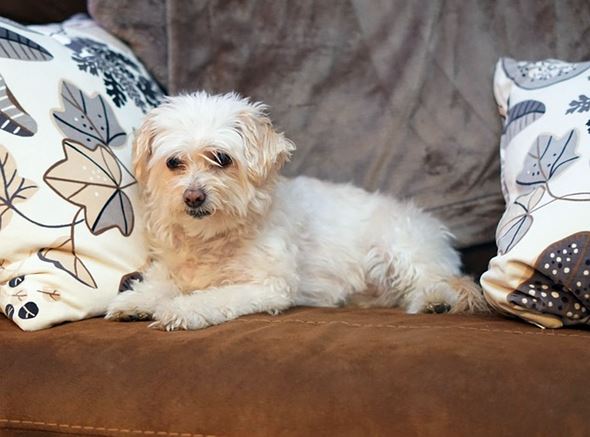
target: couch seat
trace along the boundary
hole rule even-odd
[[[23,333],[5,317],[0,317],[0,435],[53,435],[252,436],[409,436],[590,435],[590,397],[587,386],[590,369],[590,332],[582,330],[544,330],[498,316],[426,315],[409,316],[397,310],[319,309],[297,308],[278,316],[254,315],[201,331],[168,333],[147,329],[147,322],[119,323],[96,319],[61,325],[45,331]]]

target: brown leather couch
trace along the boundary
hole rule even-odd
[[[319,309],[297,308],[278,316],[254,315],[202,331],[165,333],[148,329],[146,323],[117,323],[96,319],[61,325],[45,331],[25,333],[0,315],[0,435],[229,436],[319,435],[324,436],[419,436],[590,435],[590,398],[586,387],[590,349],[590,333],[582,329],[544,330],[498,316],[426,315],[408,316],[397,310]],[[129,43],[170,93],[199,88],[220,91],[235,89],[272,104],[274,119],[298,145],[298,152],[286,172],[290,175],[304,173],[410,197],[448,222],[456,234],[468,270],[477,277],[493,254],[493,229],[502,211],[497,147],[500,129],[491,92],[491,72],[496,57],[589,59],[590,51],[584,37],[590,30],[590,5],[584,1],[450,1],[412,2],[389,0],[214,1],[210,0],[90,0],[87,10],[106,28]],[[22,0],[1,2],[0,15],[31,22],[58,20],[87,6],[81,1],[55,2]]]

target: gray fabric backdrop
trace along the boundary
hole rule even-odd
[[[414,198],[417,203],[431,210],[449,224],[462,247],[493,240],[495,226],[505,205],[500,192],[498,147],[501,125],[492,95],[492,71],[500,55],[531,60],[552,57],[575,61],[590,58],[590,1],[512,1],[296,0],[89,0],[90,14],[110,31],[127,41],[170,93],[200,89],[216,92],[235,90],[271,104],[274,121],[299,146],[293,160],[286,168],[287,175],[304,174],[341,182],[351,181],[365,188]]]

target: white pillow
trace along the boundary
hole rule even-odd
[[[494,91],[499,108],[505,119],[501,143],[502,183],[507,208],[497,228],[496,239],[499,251],[481,280],[487,300],[502,312],[517,316],[540,326],[553,328],[578,324],[588,324],[590,316],[590,63],[568,63],[552,59],[536,62],[519,62],[505,57],[498,62],[494,80]]]
[[[58,25],[24,27],[6,20],[0,21],[0,310],[24,330],[36,330],[66,321],[72,321],[103,314],[110,300],[134,277],[145,262],[146,256],[141,223],[137,215],[136,181],[130,171],[132,134],[146,112],[161,100],[162,95],[158,87],[129,49],[85,17],[76,17]]]

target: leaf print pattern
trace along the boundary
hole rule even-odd
[[[25,290],[18,290],[18,291],[12,294],[11,293],[11,297],[15,297],[19,302],[23,302],[21,301],[29,296]]]
[[[22,319],[32,319],[34,318],[39,314],[39,310],[38,305],[34,302],[27,302],[19,309],[18,313],[18,317]]]
[[[13,320],[15,310],[13,305],[9,304],[5,306],[4,313],[9,320]]]
[[[13,213],[15,204],[23,202],[34,195],[39,188],[29,180],[23,178],[18,175],[16,164],[13,158],[4,147],[0,146],[0,184],[1,188],[0,197],[0,230],[4,229],[9,223]]]
[[[590,98],[584,95],[579,95],[578,100],[572,100],[569,104],[570,108],[566,110],[566,114],[571,114],[577,112],[581,113],[584,112],[588,112],[590,109]]]
[[[0,23],[6,24],[12,27],[26,32],[35,34],[39,35],[43,35],[43,34],[39,32],[14,21],[4,17],[0,17]]]
[[[116,227],[125,237],[132,233],[134,225],[134,214],[131,202],[123,190],[137,182],[109,147],[125,144],[127,136],[117,121],[111,107],[105,101],[101,95],[88,96],[73,84],[63,81],[61,87],[62,110],[55,110],[52,114],[66,138],[62,142],[65,157],[47,170],[43,180],[60,196],[70,203],[80,207],[70,226],[70,236],[59,240],[50,247],[42,249],[37,253],[40,260],[53,264],[57,268],[64,271],[88,287],[97,288],[94,278],[80,257],[76,254],[75,237],[75,227],[79,222],[76,217],[84,211],[84,220],[90,230],[95,236]],[[54,299],[60,293],[49,296]]]
[[[545,105],[542,102],[534,100],[527,100],[514,105],[508,111],[502,132],[501,143],[501,147],[504,148],[508,146],[513,138],[526,127],[541,117],[546,111]]]
[[[66,138],[63,142],[65,159],[52,166],[44,175],[44,180],[56,193],[69,202],[84,208],[86,222],[90,230],[94,235],[98,235],[112,228],[117,228],[125,236],[129,236],[133,230],[134,222],[134,214],[130,200],[122,190],[136,183],[132,176],[126,168],[121,168],[117,159],[107,146],[99,145],[93,150],[88,149],[79,143]]]
[[[61,299],[61,294],[58,290],[52,289],[44,289],[42,290],[36,290],[36,292],[42,294],[45,298],[47,300],[51,302],[53,302],[57,301]]]
[[[0,27],[0,57],[28,61],[48,61],[54,58],[48,51],[38,44],[23,36],[4,27]]]
[[[97,285],[93,277],[81,259],[77,256],[72,235],[66,238],[62,237],[48,248],[43,248],[38,251],[38,257],[43,261],[51,263],[57,268],[64,271],[83,284],[91,288],[97,288]]]
[[[505,74],[514,81],[517,86],[524,89],[536,89],[546,87],[558,83],[576,76],[590,68],[590,62],[578,63],[567,63],[559,60],[549,59],[536,62],[519,62],[510,58],[502,58],[502,64]]]
[[[125,275],[121,278],[118,289],[119,293],[127,291],[132,289],[134,282],[143,282],[143,275],[139,272],[133,272]]]
[[[64,81],[61,86],[61,96],[64,110],[53,111],[53,115],[64,135],[92,150],[100,144],[111,146],[119,146],[125,144],[127,136],[119,124],[110,106],[106,103],[101,95],[90,97],[86,95],[74,85]]]
[[[35,121],[20,105],[8,87],[2,75],[0,75],[0,129],[11,134],[19,136],[28,137],[34,135],[37,131],[37,125]]]
[[[506,211],[499,224],[496,235],[496,240],[500,254],[505,254],[520,242],[532,226],[534,212],[557,201],[578,202],[585,202],[590,201],[590,192],[571,192],[563,195],[553,193],[550,183],[552,179],[579,158],[575,151],[577,140],[576,130],[573,129],[557,140],[553,135],[539,135],[527,154],[523,167],[516,180],[517,185],[528,191],[517,198]],[[546,193],[549,199],[544,204],[540,204]]]
[[[57,302],[53,307],[71,306],[68,295],[72,290],[47,284],[44,276],[33,276],[25,282],[25,274],[36,274],[35,268],[59,274],[61,280],[78,290],[83,286],[115,293],[116,281],[124,272],[115,273],[113,282],[100,275],[88,247],[90,240],[100,242],[103,237],[93,238],[108,231],[126,237],[133,233],[136,218],[127,188],[137,183],[123,162],[128,153],[115,149],[127,145],[128,135],[124,128],[135,119],[140,109],[145,113],[164,98],[159,88],[137,61],[99,42],[72,37],[65,26],[55,30],[60,35],[50,44],[45,33],[41,34],[0,19],[0,59],[8,66],[13,66],[25,75],[27,67],[50,68],[54,64],[34,64],[34,62],[51,61],[58,54],[54,44],[70,44],[65,52],[66,60],[71,56],[81,70],[98,77],[100,82],[92,81],[98,88],[78,87],[79,83],[59,79],[58,75],[47,90],[60,100],[46,114],[50,118],[42,120],[43,113],[34,110],[34,95],[26,92],[8,72],[0,76],[0,137],[39,138],[47,127],[61,132],[63,153],[43,164],[33,148],[28,157],[23,149],[41,143],[25,139],[18,141],[14,149],[0,147],[0,231],[11,225],[6,232],[18,232],[24,224],[33,225],[50,237],[27,254],[18,255],[34,263],[32,270],[8,259],[0,309],[25,328],[38,326],[53,317],[44,307]],[[71,213],[63,220],[45,223],[41,216],[43,212],[34,207],[48,207],[46,201],[57,203]],[[135,272],[122,277],[120,287],[126,287],[141,276]],[[47,183],[44,193],[50,199],[33,198],[42,183]],[[34,73],[36,80],[48,80],[43,71],[39,70]],[[34,161],[34,170],[28,171],[24,165],[27,158]],[[34,87],[35,83],[24,77],[23,87]],[[114,105],[127,107],[130,111],[118,113]],[[115,271],[123,266],[116,263],[108,267]],[[55,150],[56,143],[43,145]],[[42,121],[50,121],[50,126],[42,126]],[[32,197],[34,202],[20,204]],[[4,269],[4,260],[0,260],[0,269]]]
[[[580,232],[571,235],[550,245],[541,253],[534,266],[534,273],[526,280],[521,283],[507,298],[511,304],[539,313],[551,314],[560,317],[564,325],[587,324],[590,320],[590,232]]]
[[[513,203],[505,212],[498,226],[496,238],[499,253],[502,254],[509,252],[526,234],[532,225],[533,221],[532,211],[540,202],[546,191],[544,187],[540,186],[529,192],[518,197]]]
[[[516,182],[520,185],[533,185],[545,183],[562,171],[575,160],[580,157],[574,153],[577,143],[577,136],[575,128],[561,138],[557,139],[551,135],[542,135],[538,137],[532,146],[527,156],[522,170],[518,176]]]
[[[128,99],[132,100],[142,112],[147,113],[149,109],[158,105],[163,99],[163,95],[154,82],[143,75],[138,65],[132,60],[120,53],[113,51],[105,44],[86,38],[73,38],[67,46],[73,51],[72,59],[77,63],[80,70],[95,76],[102,76],[108,95],[117,107],[121,107],[127,103]]]

